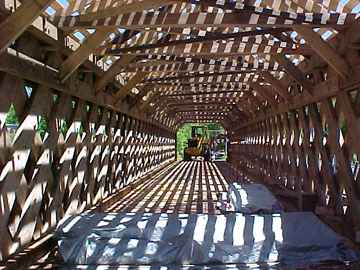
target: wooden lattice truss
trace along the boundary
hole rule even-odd
[[[30,14],[29,9],[33,10],[32,17],[23,15],[21,21],[30,20],[42,13],[50,22],[81,44],[63,63],[59,69],[59,77],[62,82],[68,80],[91,55],[104,67],[104,73],[95,83],[96,92],[105,92],[112,95],[114,106],[120,106],[125,102],[130,103],[132,108],[168,126],[175,127],[185,121],[205,120],[222,122],[226,126],[236,119],[248,120],[262,109],[291,101],[293,97],[288,86],[288,81],[296,81],[301,87],[300,91],[310,95],[314,92],[313,86],[300,67],[313,55],[318,55],[340,78],[346,78],[350,72],[349,64],[330,45],[339,32],[358,25],[358,17],[359,1],[321,0],[301,0],[287,1],[265,0],[145,0],[68,0],[68,6],[59,3],[67,1],[23,1],[27,6],[23,13]],[[17,26],[12,29],[14,36],[21,31],[22,25],[17,22]],[[109,87],[116,77],[120,83],[117,87]],[[2,49],[12,40],[8,39],[1,45]]]

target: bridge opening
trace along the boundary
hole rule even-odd
[[[224,128],[220,124],[216,123],[210,123],[206,122],[204,123],[185,123],[177,130],[176,137],[176,148],[177,160],[193,159],[200,158],[215,161],[226,161],[227,157],[228,141],[227,134]]]

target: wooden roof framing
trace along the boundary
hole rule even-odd
[[[23,1],[22,7],[0,25],[0,36],[8,37],[1,40],[0,47],[2,51],[23,32],[41,12],[55,25],[69,36],[76,39],[76,32],[83,33],[84,40],[77,40],[81,44],[63,63],[59,70],[59,78],[62,83],[70,78],[91,54],[98,60],[108,65],[101,77],[96,79],[96,92],[105,91],[114,78],[121,76],[122,82],[117,89],[111,90],[115,106],[121,106],[129,94],[133,100],[129,102],[139,110],[153,111],[152,116],[158,115],[154,109],[160,104],[170,99],[176,100],[176,105],[179,110],[186,104],[186,100],[190,99],[208,107],[204,102],[218,98],[222,102],[238,103],[240,107],[252,98],[252,111],[285,103],[292,103],[293,96],[286,82],[294,81],[302,88],[298,91],[311,95],[317,90],[299,65],[313,55],[318,55],[341,78],[347,78],[351,73],[350,65],[330,44],[329,39],[335,37],[339,31],[350,28],[354,29],[359,23],[358,14],[352,11],[360,1],[321,0],[291,1],[252,0],[248,1],[218,0],[108,0],[104,1],[92,0],[68,0],[68,5],[64,6],[55,0],[49,1]],[[44,11],[49,6],[56,11],[51,16]],[[24,8],[32,11],[30,15],[24,16]],[[15,28],[14,21],[21,17]],[[195,116],[197,109],[194,104],[193,111]],[[163,113],[168,114],[165,107]],[[170,122],[176,123],[179,119]]]

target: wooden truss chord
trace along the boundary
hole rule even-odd
[[[120,73],[123,67],[125,67],[130,64],[130,62],[134,60],[136,56],[128,55],[122,57],[113,63],[109,69],[103,74],[101,78],[97,79],[95,83],[95,92],[98,92],[104,90],[105,86],[111,81]]]
[[[191,72],[225,72],[229,71],[234,72],[249,71],[247,72],[264,70],[276,71],[278,68],[278,64],[274,62],[275,63],[257,63],[255,64],[241,63],[235,66],[231,66],[231,67],[219,65],[215,66],[215,65],[184,63],[170,63],[172,62],[165,63],[156,61],[153,63],[135,63],[123,68],[122,72],[123,71],[130,72],[158,72],[174,72],[178,73]]]
[[[326,62],[344,79],[349,75],[351,70],[349,66],[344,59],[344,58],[339,55],[334,48],[331,47],[327,42],[322,39],[320,35],[313,31],[313,29],[305,26],[297,26],[293,29],[301,35],[315,52]]]
[[[297,67],[289,60],[283,55],[274,55],[273,58],[283,67],[285,72],[289,75],[298,83],[303,87],[305,91],[312,95],[313,93],[313,87],[312,83],[308,80],[307,79],[301,70]]]
[[[274,96],[271,90],[266,87],[265,85],[261,85],[253,82],[253,83],[250,84],[250,86],[256,93],[267,101],[272,107],[276,107],[276,102],[274,98]]]
[[[267,72],[262,72],[261,75],[263,78],[265,82],[269,83],[272,88],[282,97],[287,101],[288,101],[292,98],[291,97],[286,88],[282,85],[280,81],[275,78],[274,77],[271,73]]]
[[[12,42],[14,42],[35,20],[51,3],[56,0],[36,0],[32,1],[28,0],[23,2],[19,8],[18,8],[0,24],[0,53],[10,46]]]
[[[95,34],[92,34],[83,42],[77,50],[68,57],[62,64],[60,68],[59,75],[61,82],[65,82],[78,68],[83,62],[87,60],[90,54],[109,36],[109,30],[96,30]]]
[[[116,103],[117,103],[123,99],[128,93],[148,75],[148,73],[141,72],[137,72],[129,81],[114,94],[115,102]]]
[[[237,52],[241,52],[240,50],[241,48],[236,49],[235,46],[245,45],[245,43],[243,42],[250,43],[254,42],[259,40],[258,39],[248,38],[250,37],[259,36],[267,34],[274,34],[281,33],[285,31],[289,31],[289,28],[272,28],[266,29],[249,31],[230,33],[206,33],[205,36],[201,36],[193,38],[182,39],[178,40],[178,39],[167,41],[162,42],[158,42],[154,44],[147,44],[128,47],[123,45],[119,45],[115,46],[111,45],[105,45],[98,48],[97,53],[100,55],[105,55],[112,54],[114,55],[127,53],[131,52],[134,53],[143,51],[147,53],[152,52],[149,50],[153,49],[166,48],[166,52],[172,51],[171,48],[176,46],[177,50],[192,51],[197,51],[199,54],[198,47],[194,46],[194,50],[190,45],[196,43],[203,43],[213,41],[224,41],[231,38],[231,43],[233,48],[232,51]],[[282,43],[279,47],[286,48],[292,48],[291,44]],[[156,50],[157,53],[165,52],[165,50]],[[277,47],[276,45],[276,42],[268,45]],[[181,48],[180,45],[184,45]],[[221,49],[219,47],[219,52]],[[229,48],[229,45],[226,46]]]
[[[233,72],[234,71],[229,71],[225,72],[211,72],[197,73],[189,75],[179,76],[168,77],[160,78],[148,79],[144,82],[158,83],[156,82],[168,82],[172,81],[179,82],[185,80],[192,83],[208,83],[215,82],[213,83],[226,82],[245,82],[256,80],[258,76],[256,76],[254,71],[240,71],[242,72],[237,71]]]
[[[175,4],[179,2],[179,0],[147,0],[145,1],[137,2],[126,4],[121,4],[115,7],[107,7],[103,9],[99,9],[93,12],[88,12],[84,14],[80,14],[78,17],[79,20],[83,22],[91,22],[97,20],[105,19],[110,17],[117,16],[121,14],[125,14],[139,11],[144,10],[153,9],[168,5]]]
[[[243,93],[243,91],[233,90],[226,90],[222,91],[212,91],[204,92],[206,91],[194,92],[172,92],[172,94],[167,94],[159,95],[162,97],[173,97],[192,96],[202,96],[209,95],[209,96],[221,94],[239,94]]]

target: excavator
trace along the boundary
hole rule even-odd
[[[203,157],[205,161],[210,161],[211,157],[210,141],[208,137],[208,131],[206,126],[192,126],[191,134],[191,138],[188,139],[188,145],[184,150],[184,161],[188,161],[192,160],[193,157]]]

